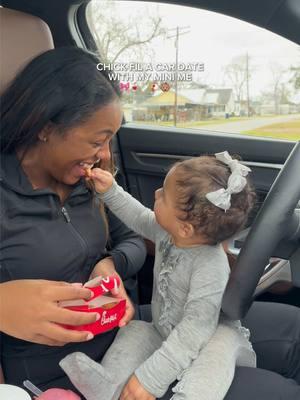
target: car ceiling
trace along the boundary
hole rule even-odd
[[[179,4],[201,8],[221,13],[244,20],[272,31],[297,43],[300,44],[300,0],[195,0],[193,1],[162,1],[166,3]],[[72,37],[67,29],[67,24],[61,22],[67,20],[70,16],[70,9],[76,9],[79,5],[90,2],[88,0],[0,0],[2,6],[26,12],[38,16],[46,21],[54,33],[54,40],[56,45],[69,44],[72,42]]]

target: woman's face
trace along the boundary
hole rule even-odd
[[[111,157],[109,147],[109,143],[114,134],[119,130],[122,120],[122,110],[119,100],[116,100],[111,103],[102,107],[97,111],[85,122],[75,127],[70,129],[62,135],[54,130],[52,130],[47,133],[43,133],[43,137],[47,140],[41,142],[43,159],[42,161],[44,169],[53,178],[57,181],[69,185],[74,185],[85,173],[85,168],[91,168],[97,161],[109,161]]]

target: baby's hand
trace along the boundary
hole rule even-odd
[[[139,381],[135,375],[132,375],[123,389],[122,394],[121,392],[120,400],[125,400],[129,399],[134,400],[155,400],[155,397],[150,393],[141,385]]]
[[[93,168],[90,173],[89,179],[93,180],[93,182],[95,186],[95,190],[100,193],[104,193],[108,191],[112,185],[114,180],[112,174],[108,171],[98,168]]]

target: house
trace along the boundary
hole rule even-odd
[[[177,93],[177,120],[182,122],[189,121],[197,121],[213,117],[216,118],[222,118],[234,114],[234,107],[233,90],[230,89],[189,88],[191,89],[180,89]],[[156,120],[165,121],[174,120],[175,91],[171,89],[171,90],[154,95],[138,105],[138,106],[147,111],[142,113],[133,111],[133,120]]]
[[[172,90],[170,90],[151,97],[139,106],[143,107],[147,109],[147,119],[154,120],[168,121],[174,119],[175,92]],[[192,101],[177,92],[177,113],[182,121],[186,120],[186,112],[187,110],[186,105]]]
[[[212,117],[224,117],[233,114],[235,105],[234,102],[233,90],[229,88],[214,89],[202,88],[197,89],[183,89],[178,92],[190,99],[193,106],[195,109],[195,105],[201,106],[198,111],[202,112],[200,118],[195,119],[200,119]]]
[[[281,115],[294,114],[300,112],[300,105],[299,105],[292,103],[281,104],[281,103],[276,106],[273,101],[272,103],[266,103],[262,104],[258,110],[258,114],[261,115],[269,115],[267,114]]]
[[[233,90],[229,88],[228,89],[224,88],[225,89],[207,89],[204,96],[203,103],[206,105],[207,109],[208,116],[217,117],[224,117],[229,116],[234,113],[235,106],[234,101]]]

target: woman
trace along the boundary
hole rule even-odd
[[[111,164],[110,141],[121,125],[122,115],[118,90],[96,67],[98,60],[95,56],[76,48],[61,48],[44,53],[32,61],[19,75],[3,95],[1,111],[1,240],[1,283],[0,287],[1,305],[1,359],[5,382],[22,386],[23,379],[29,379],[42,389],[51,386],[68,387],[68,382],[58,364],[59,360],[72,351],[80,350],[99,361],[112,341],[116,332],[112,331],[94,338],[87,332],[69,331],[56,324],[78,325],[93,322],[99,317],[96,313],[91,314],[77,313],[58,307],[57,301],[82,298],[89,299],[90,291],[78,285],[98,275],[107,275],[117,271],[123,280],[134,274],[144,262],[145,248],[142,240],[130,231],[111,214],[106,218],[103,207],[94,196],[92,188],[87,186],[84,177],[85,169],[99,163],[103,168]],[[121,324],[128,322],[133,316],[133,308],[127,296],[127,310]],[[123,286],[120,294],[126,296]],[[111,248],[107,246],[108,238]]]

